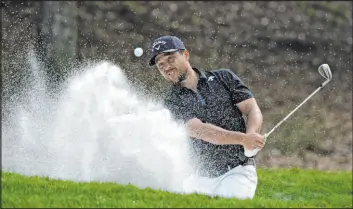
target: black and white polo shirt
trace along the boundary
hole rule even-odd
[[[250,90],[244,84],[230,69],[224,69],[209,71],[201,71],[193,67],[198,76],[197,93],[179,85],[173,85],[165,98],[165,106],[169,109],[176,120],[186,123],[189,120],[195,117],[206,123],[210,123],[225,129],[235,131],[246,133],[246,125],[242,113],[235,104],[254,97]],[[193,164],[200,174],[204,176],[215,177],[227,172],[229,167],[234,168],[248,159],[244,154],[243,146],[239,145],[216,145],[197,139],[190,139],[190,148]]]

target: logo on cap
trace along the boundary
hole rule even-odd
[[[156,48],[154,49],[159,50],[161,45],[167,44],[166,43],[166,41],[163,41],[159,40],[157,41],[153,44],[152,48]],[[157,45],[160,44],[157,48],[156,45]]]

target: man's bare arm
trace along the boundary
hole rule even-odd
[[[201,139],[210,143],[215,144],[221,145],[228,144],[242,144],[246,137],[244,133],[231,131],[221,128],[212,124],[207,123],[203,123],[203,122],[196,118],[192,118],[194,119],[189,120],[186,125],[190,136],[194,138]]]
[[[261,149],[264,145],[264,139],[262,135],[255,133],[251,133],[247,134],[240,132],[230,131],[208,123],[204,123],[197,118],[193,118],[186,123],[189,136],[198,139],[203,140],[210,143],[220,145],[235,144],[239,144],[243,146],[247,149],[251,150],[257,147]]]
[[[263,122],[263,117],[260,109],[257,104],[256,100],[254,98],[250,98],[239,103],[237,105],[241,112],[247,115],[247,120],[246,129],[247,129],[246,133],[260,133],[262,124]]]

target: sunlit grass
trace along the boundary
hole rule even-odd
[[[291,169],[258,169],[259,183],[254,200],[245,200],[218,198],[212,198],[205,195],[189,194],[185,195],[150,189],[140,189],[132,185],[120,185],[112,183],[78,183],[69,181],[53,180],[41,177],[26,177],[18,174],[2,172],[2,206],[5,207],[136,207],[228,207],[327,207],[343,207],[352,208],[352,172],[328,172],[311,170]]]

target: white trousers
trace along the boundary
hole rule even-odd
[[[201,177],[193,175],[186,179],[183,183],[183,189],[185,193],[196,193],[208,195],[213,197],[217,196],[229,198],[248,199],[252,199],[254,197],[258,182],[256,168],[252,165],[248,165],[244,166],[240,165],[220,176],[215,178]]]

